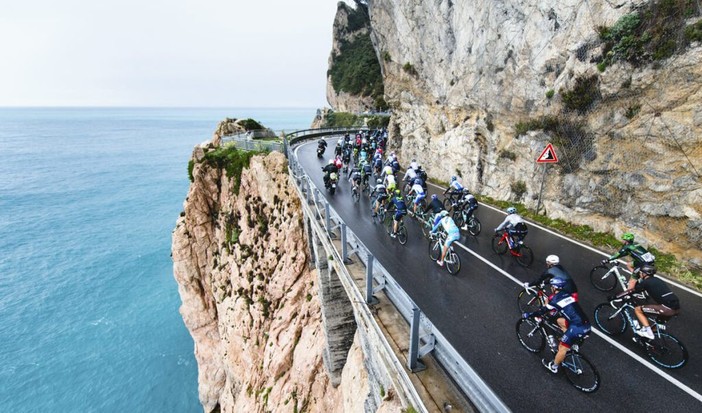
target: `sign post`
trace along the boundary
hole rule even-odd
[[[548,143],[546,147],[537,159],[535,163],[543,164],[543,170],[541,186],[537,204],[536,213],[538,215],[540,209],[543,190],[546,172],[546,164],[551,163],[557,163],[558,159],[554,148],[551,143]]]

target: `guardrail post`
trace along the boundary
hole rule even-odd
[[[341,224],[341,233],[342,255],[342,260],[344,264],[351,264],[352,260],[348,257],[347,234],[347,227],[346,225],[343,221]]]
[[[327,233],[330,238],[333,238],[333,234],[331,230],[330,211],[330,206],[329,202],[325,201],[325,224]]]
[[[366,303],[369,305],[374,305],[379,303],[378,299],[373,296],[373,265],[374,257],[369,250],[367,254],[366,271]]]
[[[425,370],[426,367],[419,358],[419,338],[420,316],[421,314],[419,308],[415,307],[412,310],[412,317],[410,341],[408,360],[408,368],[413,372],[419,372]]]

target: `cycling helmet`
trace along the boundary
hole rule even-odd
[[[452,176],[451,178],[451,182],[453,182],[457,180],[457,177],[456,176]]]
[[[468,194],[470,194],[470,192],[468,188],[463,188],[462,192],[467,195]]]
[[[555,277],[551,279],[549,283],[552,287],[558,289],[562,289],[565,285],[568,282],[564,279]]]
[[[633,234],[628,232],[622,235],[621,239],[625,241],[633,242],[635,238]]]
[[[334,164],[335,160],[334,162],[334,159],[330,159],[328,163],[330,164]]]
[[[546,257],[546,264],[553,265],[555,265],[559,264],[559,257],[556,255],[550,255]]]
[[[442,210],[439,214],[440,216],[445,217],[449,215],[448,211],[444,210]]]
[[[506,209],[507,214],[513,214],[517,212],[516,208],[514,207],[510,207]]]
[[[431,197],[432,200],[434,200],[438,198],[439,197],[435,194],[432,194]]]
[[[395,192],[396,197],[401,197],[401,193],[400,189],[396,189]]]
[[[376,183],[378,184],[382,184],[383,180],[379,178],[377,180],[376,178]]]
[[[653,265],[645,264],[640,268],[640,272],[649,276],[653,276],[655,275],[657,270],[656,269]]]

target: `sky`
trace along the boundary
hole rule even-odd
[[[0,106],[132,106],[239,107],[326,107],[326,74],[332,39],[332,27],[337,5],[337,0],[60,0],[4,0],[0,12]]]

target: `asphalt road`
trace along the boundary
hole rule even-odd
[[[505,214],[482,204],[475,214],[482,223],[482,232],[477,238],[464,233],[459,241],[464,247],[455,248],[461,257],[462,269],[455,277],[428,259],[428,244],[413,219],[406,220],[410,239],[404,247],[391,239],[380,225],[373,225],[370,216],[368,198],[364,196],[358,204],[352,203],[350,185],[343,177],[335,196],[324,193],[331,205],[351,229],[401,285],[414,301],[465,359],[514,412],[553,411],[605,411],[702,412],[702,345],[702,295],[672,286],[682,305],[682,313],[668,324],[668,330],[685,344],[690,354],[688,365],[676,370],[661,369],[653,365],[633,341],[631,332],[612,338],[592,333],[580,351],[594,363],[601,376],[601,388],[591,395],[578,392],[562,375],[554,377],[541,366],[541,358],[553,358],[548,349],[537,355],[527,352],[516,339],[515,325],[519,317],[516,298],[521,289],[519,283],[536,279],[545,268],[544,258],[550,254],[557,254],[578,285],[581,304],[594,325],[594,308],[606,299],[607,294],[594,289],[589,282],[589,270],[604,258],[603,254],[531,224],[525,243],[534,250],[535,259],[530,268],[523,268],[508,254],[499,257],[491,249],[492,230],[504,219]],[[298,149],[299,162],[319,188],[324,189],[321,168],[332,154],[335,138],[331,140],[324,159],[317,159],[314,142],[301,145]],[[430,185],[430,192],[438,191]]]

